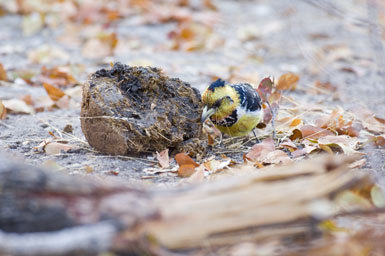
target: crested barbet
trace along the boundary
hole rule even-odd
[[[230,84],[220,79],[218,79],[209,86],[207,88],[202,95],[202,101],[204,106],[201,118],[202,123],[209,117],[215,126],[223,133],[233,136],[244,136],[249,134],[263,119],[262,101],[256,90],[249,84],[245,83],[237,84]]]

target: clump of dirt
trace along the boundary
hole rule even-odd
[[[168,148],[193,154],[203,152],[205,147],[200,139],[202,134],[201,129],[200,117],[201,113],[200,94],[198,90],[192,87],[187,83],[175,78],[170,78],[161,73],[161,69],[150,67],[133,67],[116,63],[110,70],[102,69],[91,75],[83,87],[83,96],[81,114],[81,124],[83,133],[91,146],[103,153],[114,155],[123,155],[159,151]]]

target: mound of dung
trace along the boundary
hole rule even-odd
[[[200,117],[201,113],[200,106],[200,92],[183,81],[163,75],[160,69],[149,67],[133,67],[116,63],[111,70],[102,69],[91,75],[83,87],[83,96],[81,114],[81,124],[82,130],[89,144],[100,152],[113,155],[123,155],[159,151],[169,148],[194,154],[202,151],[204,147],[200,145],[201,129]]]

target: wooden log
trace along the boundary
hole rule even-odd
[[[289,166],[271,167],[259,170],[252,167],[234,167],[232,171],[244,172],[248,174],[236,177],[226,177],[201,184],[169,189],[145,189],[126,185],[120,182],[96,179],[92,177],[80,177],[70,176],[14,162],[0,155],[0,253],[15,255],[80,255],[93,254],[109,250],[159,253],[160,248],[176,251],[200,249],[209,245],[214,248],[246,242],[251,242],[285,238],[310,233],[314,228],[314,223],[345,212],[335,204],[333,199],[336,194],[347,189],[370,184],[368,176],[349,171],[347,166],[356,159],[352,157],[333,157],[327,156],[298,163]]]

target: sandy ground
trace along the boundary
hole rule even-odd
[[[29,51],[44,44],[58,47],[69,53],[73,64],[85,64],[86,70],[77,77],[83,82],[89,73],[106,66],[111,61],[119,61],[123,63],[141,63],[161,67],[169,76],[178,77],[202,91],[211,80],[211,76],[227,76],[229,66],[240,67],[246,72],[258,74],[259,79],[271,75],[277,77],[286,72],[294,72],[299,74],[301,78],[297,91],[293,92],[292,96],[308,102],[321,102],[326,105],[340,105],[345,109],[362,105],[367,106],[380,117],[385,117],[384,54],[381,35],[382,29],[379,25],[380,9],[369,5],[364,1],[347,0],[334,6],[327,1],[280,1],[216,1],[219,11],[219,21],[214,29],[225,41],[224,45],[209,51],[173,51],[161,49],[154,51],[154,46],[168,42],[167,33],[176,25],[172,23],[152,25],[137,25],[134,18],[129,18],[119,21],[116,28],[119,35],[141,37],[142,47],[134,50],[122,49],[114,56],[96,61],[83,58],[79,48],[73,47],[57,42],[56,37],[62,32],[62,28],[51,30],[47,28],[27,39],[23,37],[20,28],[21,20],[19,16],[8,15],[0,17],[0,61],[8,69],[40,69],[41,65],[31,64],[26,56]],[[93,151],[84,142],[84,137],[79,124],[79,104],[68,110],[60,110],[38,113],[34,115],[10,115],[0,123],[0,149],[36,165],[42,164],[55,167],[60,171],[87,175],[84,166],[91,166],[95,173],[110,175],[110,171],[118,171],[119,175],[131,182],[142,181],[143,169],[152,166],[156,162],[152,155],[137,158],[104,156]],[[68,123],[74,127],[73,137],[69,138],[79,149],[60,155],[50,155],[35,152],[33,148],[49,137],[48,131],[62,130]],[[0,86],[0,99],[8,99],[17,98],[24,94],[39,95],[44,94],[43,88],[24,85]],[[313,87],[315,81],[327,81],[336,86],[339,97],[333,97],[329,94],[311,96],[303,91]],[[370,165],[381,178],[384,162],[384,152],[377,149],[366,148]],[[177,178],[169,174],[145,181],[151,183],[172,184]],[[66,64],[59,60],[49,64],[53,65]],[[255,38],[247,39],[250,34]]]

